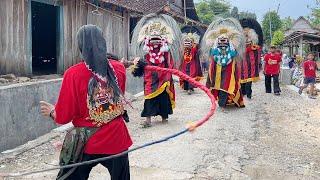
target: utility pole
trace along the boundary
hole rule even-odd
[[[270,31],[269,29],[270,33],[270,44],[272,41],[272,37],[273,39],[272,34],[272,30],[271,15],[271,10],[269,7],[269,27]],[[280,6],[280,4],[279,2],[277,9],[276,14],[278,14]]]
[[[186,5],[186,0],[184,0],[184,12],[185,24],[187,24],[187,18]]]
[[[271,17],[271,10],[269,7],[269,24],[270,38],[270,44],[272,41],[272,30]]]

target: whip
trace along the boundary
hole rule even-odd
[[[163,68],[156,66],[151,66],[147,65],[139,63],[142,67],[142,71],[133,72],[134,76],[143,76],[143,70],[149,71],[153,71],[169,73],[177,76],[184,80],[188,81],[189,83],[205,92],[211,100],[211,106],[210,110],[206,115],[206,116],[199,120],[188,124],[187,126],[178,132],[163,138],[137,146],[126,151],[113,155],[88,161],[85,161],[77,163],[61,166],[39,170],[35,171],[27,172],[12,173],[4,175],[3,177],[16,177],[25,176],[33,174],[56,170],[76,167],[104,161],[122,156],[134,151],[148,147],[157,144],[162,143],[186,133],[194,131],[196,128],[202,125],[206,122],[213,116],[216,109],[216,101],[210,90],[205,86],[199,82],[189,76],[178,70],[174,69]]]

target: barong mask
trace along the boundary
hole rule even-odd
[[[161,14],[160,15],[154,14],[150,14],[143,17],[138,23],[135,28],[133,33],[131,51],[131,55],[135,57],[144,57],[147,53],[151,57],[149,60],[151,63],[156,64],[162,63],[164,60],[164,53],[169,52],[171,53],[176,63],[180,62],[176,60],[180,58],[181,54],[178,49],[181,40],[180,39],[181,33],[177,24],[173,18],[167,15]]]
[[[246,39],[246,46],[252,49],[252,50],[256,50],[262,47],[263,43],[263,33],[261,25],[254,19],[246,18],[247,19],[242,19],[241,18],[240,23],[244,30],[244,34]]]
[[[202,58],[209,59],[209,56],[213,56],[215,61],[220,65],[224,66],[228,64],[234,60],[240,60],[243,58],[238,58],[239,56],[243,56],[244,51],[245,39],[243,34],[243,30],[240,24],[236,19],[230,18],[224,19],[220,18],[216,18],[209,26],[204,36],[204,40],[202,41],[201,46]]]
[[[258,36],[256,32],[252,29],[248,28],[244,28],[244,33],[246,40],[246,44],[247,46],[258,45]]]
[[[77,34],[78,45],[83,59],[85,63],[87,68],[94,74],[89,81],[88,86],[87,103],[89,111],[89,115],[88,120],[92,120],[95,124],[99,126],[112,120],[124,112],[124,108],[125,100],[121,91],[118,84],[117,77],[115,76],[115,72],[112,66],[107,58],[107,52],[106,41],[100,28],[94,25],[85,25],[80,28]]]
[[[184,60],[188,62],[190,62],[192,59],[192,51],[195,51],[196,46],[198,45],[200,40],[200,36],[196,33],[184,33],[182,34],[183,50]]]

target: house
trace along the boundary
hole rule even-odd
[[[318,58],[320,57],[320,29],[317,28],[312,26],[308,20],[303,17],[299,17],[294,23],[292,27],[285,32],[285,39],[283,45],[283,46],[288,48],[289,49],[289,53],[292,57],[294,53],[295,54],[304,55],[304,50],[307,49],[307,50],[315,53]]]
[[[99,26],[103,31],[107,40],[107,51],[120,57],[128,58],[128,52],[130,41],[130,34],[141,16],[152,12],[165,13],[174,17],[178,22],[188,24],[203,26],[199,21],[192,0],[0,0],[0,74],[14,73],[20,75],[38,75],[56,73],[62,74],[67,68],[79,62],[80,58],[76,40],[77,31],[82,25],[89,24],[94,24]]]
[[[108,52],[124,57],[128,57],[128,52],[127,48],[129,43],[129,21],[131,10],[102,1],[90,0],[0,0],[0,20],[1,24],[0,29],[0,74],[13,73],[23,75],[57,73],[62,73],[69,67],[79,61],[79,54],[76,41],[77,30],[84,24],[95,24],[102,28],[107,38],[107,42]]]
[[[112,4],[125,7],[137,12],[139,12],[138,17],[141,17],[141,13],[143,15],[151,13],[163,13],[171,15],[174,18],[180,23],[183,24],[191,24],[200,26],[205,27],[207,27],[207,25],[200,23],[199,18],[198,18],[193,0],[103,0]]]

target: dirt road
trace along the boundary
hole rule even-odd
[[[133,180],[156,179],[162,180],[179,179],[273,179],[286,179],[290,180],[299,179],[320,179],[320,99],[312,100],[300,96],[295,92],[283,86],[281,96],[277,97],[272,94],[264,94],[263,81],[254,85],[254,95],[251,101],[246,100],[246,109],[230,108],[223,112],[218,109],[214,118],[195,132],[177,138],[171,141],[135,152],[130,154],[131,176]],[[132,121],[128,124],[135,145],[163,137],[183,128],[190,120],[196,120],[204,115],[209,109],[210,102],[205,95],[198,90],[191,96],[177,89],[177,107],[169,120],[169,124],[162,124],[159,119],[154,120],[153,127],[146,129],[141,129],[138,123],[142,120],[139,115],[143,104],[142,98],[133,103],[134,109],[129,112]],[[0,173],[10,172],[27,171],[51,167],[57,164],[59,152],[55,150],[52,144],[63,138],[63,133],[45,143],[19,155],[0,161]],[[90,179],[97,180],[110,178],[107,172],[102,166],[96,166],[91,174]],[[57,171],[27,176],[23,179],[54,179]]]

